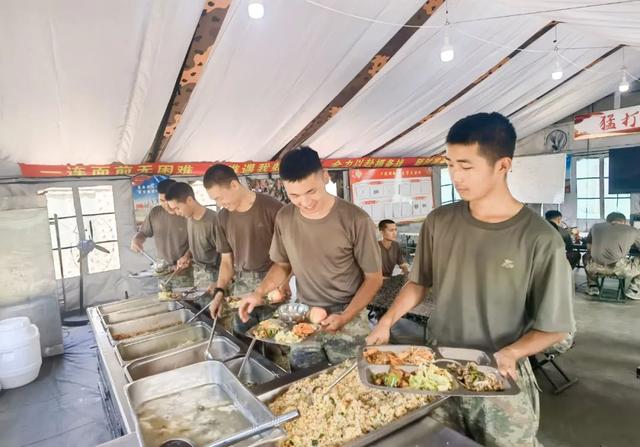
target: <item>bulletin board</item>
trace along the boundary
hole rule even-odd
[[[384,219],[390,219],[400,223],[404,223],[423,220],[434,207],[431,168],[425,167],[406,168],[356,169],[349,171],[353,203],[361,207],[376,223]]]

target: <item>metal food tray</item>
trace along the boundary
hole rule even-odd
[[[192,346],[208,339],[210,332],[209,326],[201,322],[197,322],[186,325],[179,326],[172,330],[148,337],[136,340],[127,340],[120,342],[115,345],[115,354],[120,364],[124,366],[131,361],[170,351],[174,351],[188,346]],[[204,356],[200,358],[204,361]]]
[[[271,371],[261,364],[253,357],[249,357],[245,366],[243,369],[241,377],[237,375],[244,358],[245,357],[240,357],[224,362],[226,367],[246,386],[249,388],[253,388],[259,385],[262,385],[276,379],[278,375]]]
[[[381,439],[426,416],[436,408],[443,404],[447,397],[437,396],[440,398],[423,407],[411,411],[389,423],[377,429],[345,443],[343,447],[361,447],[373,445]],[[292,386],[303,380],[311,379],[340,367],[342,365],[338,364],[308,376],[266,392],[258,396],[261,401],[268,405],[270,403],[286,391]]]
[[[105,326],[112,324],[128,321],[162,313],[168,312],[180,309],[181,305],[177,302],[154,302],[154,303],[138,307],[113,312],[102,315],[102,321]]]
[[[288,343],[278,342],[273,338],[266,338],[258,337],[254,335],[254,330],[258,327],[260,323],[252,328],[245,332],[245,336],[265,343],[274,344],[282,346],[302,346],[310,343],[315,341],[317,337],[321,330],[319,329],[313,334],[303,339],[302,341],[294,343]],[[297,323],[287,323],[277,318],[272,318],[269,320],[276,320],[281,325],[285,328],[290,331]],[[305,322],[311,324],[313,323]]]
[[[125,366],[125,376],[129,382],[200,362],[204,361],[207,342],[203,342],[182,349],[158,354],[132,361]],[[222,336],[215,335],[212,340],[211,346],[209,350],[212,355],[214,360],[222,361],[226,361],[241,355],[241,348],[231,340]]]
[[[502,380],[504,391],[470,391],[456,378],[454,373],[450,373],[455,381],[452,391],[433,391],[408,388],[398,388],[375,385],[372,380],[373,374],[385,373],[391,369],[391,365],[380,365],[368,364],[363,355],[364,350],[374,348],[384,351],[400,352],[412,348],[425,348],[425,346],[405,345],[380,345],[378,346],[367,346],[358,350],[358,371],[361,382],[367,387],[382,391],[423,395],[491,397],[514,395],[521,393],[519,387],[511,377],[503,377],[498,370],[494,356],[480,350],[448,347],[440,347],[430,348],[434,353],[437,366],[445,369],[446,361],[455,361],[463,365],[472,361],[478,364],[478,368],[481,372],[493,374]],[[394,367],[409,373],[416,371],[420,366],[403,365]]]
[[[195,314],[186,309],[181,309],[175,311],[149,316],[135,320],[118,323],[106,326],[107,335],[113,346],[122,340],[131,340],[156,335],[161,331],[165,331],[175,329],[175,326],[185,323]],[[115,339],[119,335],[127,338]]]
[[[101,305],[95,307],[99,315],[103,316],[110,313],[142,307],[160,302],[155,294],[136,298],[124,299]]]
[[[129,404],[133,411],[135,429],[141,447],[149,446],[144,441],[136,410],[145,402],[164,396],[207,384],[216,384],[229,396],[235,406],[254,426],[271,420],[275,417],[266,406],[246,388],[239,381],[222,362],[214,361],[205,361],[135,381],[125,386],[125,393]],[[281,428],[276,428],[233,445],[238,446],[256,446],[274,443],[285,437],[285,432]]]

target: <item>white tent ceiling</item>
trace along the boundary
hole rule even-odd
[[[107,5],[79,0],[50,0],[37,3],[11,0],[0,2],[0,160],[45,164],[78,163],[141,162],[152,144],[163,117],[205,1],[201,0],[113,0]],[[248,0],[233,0],[209,59],[174,134],[161,157],[165,161],[268,160],[281,150],[337,95],[422,4],[422,0],[320,0],[316,2],[347,13],[397,25],[374,23],[324,9],[304,0],[264,0],[265,18],[253,21],[246,13]],[[324,156],[340,157],[363,156],[388,142],[456,95],[552,20],[563,22],[556,26],[565,79],[620,44],[633,45],[625,49],[625,64],[634,77],[640,77],[640,3],[599,0],[501,0],[497,1],[449,0],[448,4],[456,59],[447,65],[438,59],[443,37],[444,13],[442,6],[345,107],[306,141]],[[547,94],[558,83],[549,79],[555,57],[547,52],[553,48],[554,30],[547,32],[487,78],[423,124],[375,154],[382,156],[423,155],[440,151],[448,127],[458,118],[480,111],[498,111],[510,115],[538,97],[543,97],[512,116],[521,139],[614,91],[620,78],[621,50]],[[589,8],[567,9],[605,3],[610,4]]]

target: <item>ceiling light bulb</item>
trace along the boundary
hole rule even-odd
[[[264,17],[264,6],[260,0],[251,0],[248,6],[248,13],[251,19],[260,19]]]
[[[561,79],[563,75],[563,72],[558,59],[556,59],[555,67],[554,70],[551,75],[552,79],[557,81]]]
[[[628,91],[630,87],[629,83],[627,79],[626,73],[623,68],[621,83],[620,81],[620,83],[618,87],[619,92],[624,93]]]
[[[454,48],[450,43],[449,36],[447,31],[445,31],[444,43],[441,49],[440,56],[441,62],[451,62],[454,58]]]

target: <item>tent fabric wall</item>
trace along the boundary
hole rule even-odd
[[[152,142],[169,99],[203,6],[203,0],[113,0],[106,3],[80,0],[54,0],[41,2],[9,1],[0,2],[0,35],[4,44],[0,47],[0,136],[0,159],[31,163],[53,164],[62,162],[81,163],[139,162]]]
[[[131,296],[136,296],[157,291],[156,279],[144,280],[128,278],[129,271],[136,272],[148,267],[148,263],[145,258],[132,252],[129,248],[130,241],[136,231],[134,218],[131,181],[127,179],[88,179],[86,180],[75,180],[43,182],[0,183],[0,196],[35,196],[38,191],[51,187],[111,185],[113,190],[119,253],[121,269],[92,274],[85,273],[84,284],[84,306],[94,305],[124,297],[125,291]],[[79,277],[65,279],[66,310],[77,309],[79,297]],[[58,289],[58,299],[62,298],[61,281],[57,281]],[[150,253],[154,252],[152,244],[148,244]]]
[[[374,151],[450,100],[552,21],[561,22],[533,43],[530,49],[547,53],[519,53],[455,102],[375,155],[427,155],[441,150],[447,128],[457,119],[484,109],[512,113],[544,94],[543,98],[512,116],[521,139],[613,91],[620,79],[621,50],[546,95],[556,84],[550,79],[556,29],[565,79],[617,46],[626,44],[624,65],[632,76],[640,78],[640,3],[618,2],[603,5],[601,0],[498,0],[491,2],[448,0],[451,40],[457,56],[450,64],[439,60],[444,34],[444,8],[440,7],[389,61],[380,61],[381,70],[339,112],[306,141],[325,157],[358,157]],[[105,4],[75,0],[52,0],[38,3],[9,0],[0,3],[0,66],[8,68],[0,72],[0,161],[43,164],[141,162],[153,142],[204,5],[203,0],[115,0]],[[272,0],[265,4],[265,18],[253,21],[247,14],[248,0],[233,0],[199,82],[161,159],[167,161],[268,161],[294,137],[344,88],[371,58],[423,4],[425,0],[332,0],[310,1]],[[362,21],[355,15],[387,23]],[[344,12],[340,15],[318,5]]]

